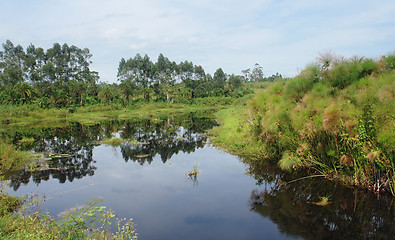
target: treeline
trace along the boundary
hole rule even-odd
[[[206,74],[202,66],[194,64],[188,61],[177,63],[168,59],[161,54],[158,57],[157,62],[153,63],[146,54],[143,58],[139,53],[135,57],[127,60],[121,59],[118,70],[118,79],[121,83],[121,89],[125,98],[136,95],[143,94],[145,101],[149,99],[151,94],[155,95],[157,99],[165,101],[172,101],[177,97],[187,99],[201,98],[213,96],[227,96],[241,93],[236,91],[240,88],[243,82],[273,81],[283,77],[278,73],[268,78],[264,78],[262,68],[257,63],[252,71],[249,69],[243,71],[244,76],[236,75],[228,75],[223,72],[222,68],[218,68],[212,77],[209,73]]]
[[[0,51],[0,102],[3,103],[21,104],[34,102],[41,107],[45,107],[54,106],[59,107],[74,104],[82,105],[84,100],[91,96],[97,96],[98,92],[97,83],[99,78],[97,72],[91,71],[89,67],[91,63],[90,58],[93,56],[87,48],[81,49],[75,46],[62,45],[55,43],[52,48],[45,50],[40,47],[35,47],[32,43],[27,47],[25,51],[21,45],[15,46],[9,39],[3,45],[3,51]]]
[[[262,69],[257,63],[252,70],[248,69],[243,71],[243,75],[228,75],[219,67],[212,76],[204,71],[202,66],[196,65],[188,61],[177,63],[160,54],[156,62],[151,61],[147,54],[143,58],[139,53],[133,58],[126,60],[122,58],[119,65],[116,83],[110,84],[100,82],[98,73],[90,69],[92,55],[88,48],[81,49],[75,46],[64,44],[55,43],[52,48],[45,50],[32,44],[25,49],[20,45],[16,46],[8,39],[0,52],[0,103],[5,104],[15,104],[19,105],[28,103],[42,108],[79,106],[102,103],[107,104],[119,104],[125,106],[132,103],[153,101],[162,102],[194,103],[194,99],[212,97],[239,97],[252,92],[251,88],[243,86],[243,82],[271,81],[282,77],[278,73],[268,78],[263,77]]]
[[[153,99],[156,101],[175,102],[193,102],[193,99],[212,97],[225,97],[229,96],[236,97],[240,97],[253,91],[242,84],[247,82],[270,81],[283,77],[278,73],[268,78],[264,78],[262,70],[259,65],[255,67],[253,73],[249,70],[243,75],[225,74],[222,68],[218,68],[213,75],[206,73],[202,66],[196,65],[189,61],[177,63],[170,60],[161,53],[156,62],[151,61],[148,55],[142,56],[138,54],[133,58],[126,60],[122,58],[119,64],[118,73],[118,79],[122,95],[124,101],[129,101],[143,95],[144,101],[149,101]],[[254,75],[256,67],[260,71],[260,75]]]

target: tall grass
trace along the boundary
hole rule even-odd
[[[23,151],[18,150],[15,146],[6,143],[1,140],[0,141],[0,171],[3,170],[8,170],[13,168],[17,168],[26,166],[32,161],[33,157],[31,153]]]
[[[241,124],[239,136],[250,136],[244,143],[248,145],[260,144],[260,148],[252,148],[257,151],[264,151],[266,156],[270,155],[278,160],[279,167],[291,171],[298,168],[309,169],[311,173],[317,173],[324,174],[330,178],[339,179],[347,183],[365,187],[377,192],[388,191],[395,195],[394,189],[395,183],[394,153],[395,141],[395,115],[393,111],[395,107],[395,76],[394,65],[395,57],[388,56],[376,61],[371,59],[361,58],[346,59],[342,58],[325,65],[319,63],[310,65],[298,76],[289,80],[276,82],[259,92],[248,104],[247,116]]]

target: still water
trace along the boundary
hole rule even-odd
[[[27,170],[6,174],[10,182],[8,192],[19,195],[35,193],[46,197],[46,201],[42,203],[42,208],[49,211],[55,217],[66,209],[80,206],[92,197],[104,197],[103,205],[115,211],[119,218],[133,218],[140,239],[369,239],[390,239],[395,235],[394,204],[390,198],[381,199],[371,194],[318,180],[300,181],[285,185],[280,183],[289,176],[266,167],[264,172],[261,165],[256,172],[254,166],[248,166],[236,156],[224,152],[210,145],[204,132],[217,124],[212,119],[191,115],[180,117],[172,117],[164,119],[141,119],[121,121],[110,121],[86,126],[78,123],[67,123],[52,127],[42,127],[3,131],[2,136],[14,139],[15,145],[23,137],[35,138],[34,142],[27,145],[19,144],[23,148],[39,152],[70,154],[68,157],[55,159],[50,162],[48,168],[38,172],[31,173]],[[101,140],[111,137],[126,139],[131,141],[115,145],[100,144]],[[318,198],[323,196],[329,197],[330,204],[326,207],[315,204]],[[200,173],[196,178],[190,178],[185,174],[196,166]]]

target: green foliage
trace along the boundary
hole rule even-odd
[[[394,173],[395,117],[391,110],[395,108],[395,73],[382,65],[381,61],[392,61],[385,57],[379,61],[363,58],[343,59],[337,60],[332,57],[324,61],[325,65],[314,64],[309,66],[297,77],[284,81],[277,81],[258,92],[248,104],[248,109],[245,113],[247,117],[239,120],[239,131],[231,130],[233,135],[227,139],[241,139],[245,137],[243,148],[253,150],[256,155],[261,154],[262,159],[277,159],[278,165],[283,169],[290,170],[298,168],[306,168],[313,174],[318,173],[329,178],[337,178],[349,184],[361,186],[377,192],[394,192],[395,177]],[[231,151],[240,151],[238,142],[228,140]]]
[[[137,239],[137,234],[132,219],[128,220],[124,219],[118,219],[112,210],[107,210],[105,206],[98,206],[102,199],[92,199],[92,201],[87,201],[84,206],[66,210],[61,216],[61,220],[57,222],[47,213],[41,213],[37,211],[30,213],[26,211],[29,207],[37,205],[37,200],[21,206],[21,199],[4,194],[0,194],[0,201],[6,205],[0,210],[7,209],[0,216],[0,235],[1,239],[76,239],[112,239],[116,240]],[[110,227],[115,224],[117,232],[112,234]],[[22,208],[15,212],[14,205],[17,205]]]
[[[216,113],[216,118],[220,125],[220,126],[214,128],[209,131],[210,139],[211,142],[220,147],[223,148],[232,153],[237,154],[244,156],[252,156],[258,158],[262,157],[263,155],[260,149],[260,143],[255,140],[253,135],[249,134],[248,130],[250,126],[242,124],[246,121],[242,113],[246,109],[242,106],[238,105],[239,106],[234,106],[221,110]]]
[[[385,69],[390,70],[394,70],[395,68],[395,53],[393,53],[387,56],[383,56],[382,58],[382,61],[384,64]]]
[[[0,182],[0,218],[6,215],[8,215],[19,209],[22,204],[23,204],[24,200],[24,199],[25,198],[12,196],[5,193],[3,187],[4,187],[2,182]],[[2,225],[0,222],[0,229]]]
[[[83,49],[65,44],[61,45],[56,43],[50,48],[45,51],[41,48],[37,48],[32,44],[27,48],[26,53],[21,45],[15,46],[9,39],[3,45],[4,52],[0,52],[0,101],[4,103],[21,104],[37,101],[43,103],[42,107],[46,108],[49,104],[55,107],[64,107],[73,104],[82,106],[85,96],[90,94],[95,95],[96,83],[98,76],[97,72],[90,71],[89,67],[91,55],[88,48]]]
[[[289,151],[285,151],[282,157],[279,161],[278,163],[281,169],[287,170],[290,171],[290,170],[298,168],[301,163],[301,162],[298,157],[296,157],[293,153]]]
[[[16,147],[10,144],[3,142],[3,140],[0,140],[0,170],[8,170],[14,168],[23,167],[27,165],[32,161],[33,155],[30,153],[22,151],[16,149]]]
[[[20,105],[31,104],[44,109],[53,108],[66,108],[74,111],[75,108],[97,104],[113,105],[118,108],[137,105],[144,102],[190,103],[192,99],[211,97],[243,97],[248,92],[242,85],[242,77],[233,75],[229,76],[220,68],[215,72],[213,77],[205,72],[203,68],[188,61],[177,63],[160,54],[157,62],[153,62],[147,54],[142,57],[139,53],[133,58],[126,60],[122,58],[119,64],[117,77],[119,84],[98,83],[99,78],[98,73],[89,69],[91,54],[88,48],[82,49],[75,46],[62,45],[55,43],[52,48],[47,49],[37,48],[31,44],[25,51],[21,45],[16,46],[8,40],[3,46],[4,51],[0,51],[0,103],[5,104]]]

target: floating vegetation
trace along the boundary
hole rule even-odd
[[[320,206],[328,206],[330,204],[329,197],[325,196],[319,197],[320,201],[316,202],[313,202],[313,204]]]
[[[148,145],[151,143],[147,142],[140,142],[133,140],[129,140],[128,142],[133,145]]]
[[[35,141],[34,138],[23,137],[22,139],[18,141],[18,144],[21,145],[30,145]]]
[[[194,165],[192,170],[187,172],[186,174],[189,178],[193,179],[191,178],[195,178],[196,180],[197,176],[201,173],[200,172],[197,167],[197,163]]]
[[[105,139],[100,142],[101,144],[114,145],[119,145],[125,142],[127,142],[127,139],[116,138],[113,138],[109,139]]]
[[[119,145],[123,143],[129,143],[133,145],[147,145],[150,143],[146,142],[139,142],[135,140],[126,139],[118,138],[113,138],[109,139],[105,139],[100,142],[101,144],[112,145]]]

